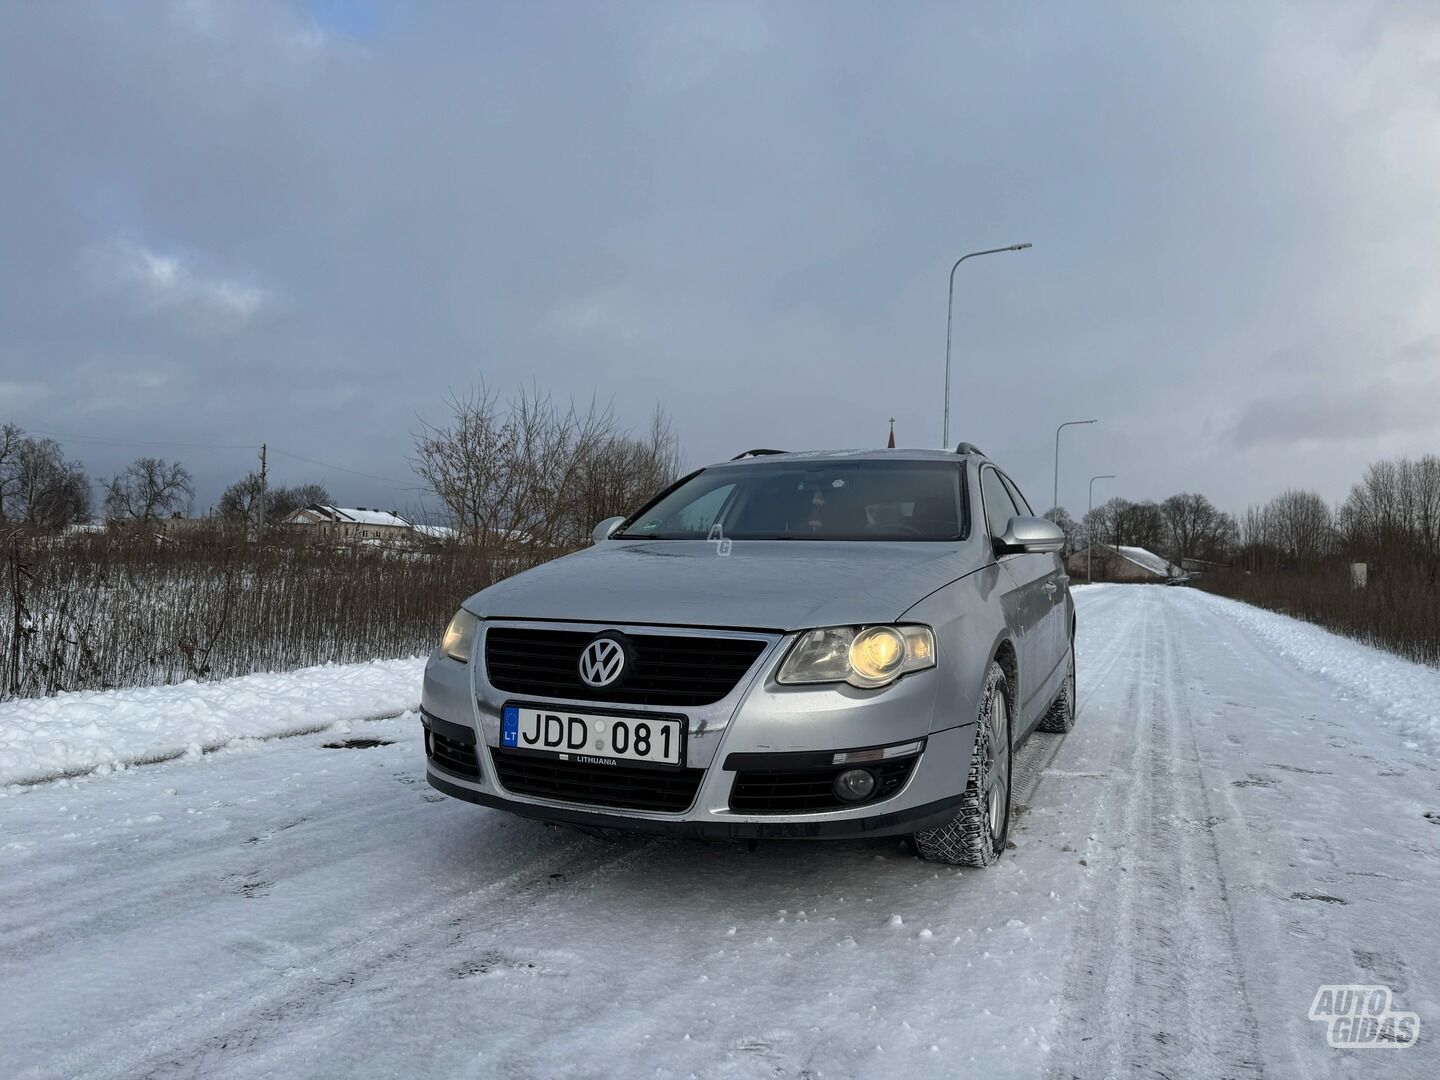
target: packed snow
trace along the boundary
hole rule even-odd
[[[340,723],[388,715],[418,707],[424,659],[405,659],[307,668],[281,674],[259,674],[220,681],[107,691],[82,691],[0,704],[0,785],[29,782],[212,751],[238,740],[271,738],[326,729]]]
[[[0,1065],[5,1077],[347,1076],[686,1077],[1417,1077],[1440,1075],[1433,1033],[1440,1028],[1440,774],[1411,701],[1432,713],[1437,674],[1293,622],[1182,589],[1098,585],[1077,590],[1079,723],[1069,736],[1035,735],[1017,758],[1014,847],[990,870],[957,870],[916,861],[899,839],[744,846],[638,838],[610,842],[446,799],[426,786],[417,715],[364,719],[414,702],[419,677],[378,705],[338,669],[314,678],[311,709],[289,704],[292,728],[345,716],[345,728],[261,742],[246,737],[271,711],[260,694],[247,706],[229,683],[146,692],[154,731],[182,732],[189,697],[230,704],[219,751],[0,791]],[[1423,1024],[1411,1049],[1332,1049],[1308,1012],[1319,985],[1381,983]],[[134,694],[93,695],[91,746],[102,745],[107,701],[138,703]],[[140,744],[137,712],[113,747],[107,760],[123,760]]]
[[[1163,577],[1177,576],[1180,571],[1165,559],[1141,547],[1120,545],[1114,549],[1124,558],[1140,566],[1150,572]]]
[[[1352,698],[1363,707],[1373,708],[1398,732],[1440,758],[1440,670],[1411,663],[1381,649],[1360,644],[1304,622],[1231,599],[1202,593],[1194,595],[1265,644],[1272,653],[1290,662],[1303,671],[1326,680],[1343,698]]]

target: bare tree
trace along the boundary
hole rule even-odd
[[[1132,504],[1123,497],[1117,496],[1088,511],[1083,520],[1087,544],[1098,543],[1114,545],[1125,542],[1121,539],[1123,534],[1122,520]]]
[[[41,528],[61,528],[75,522],[89,519],[91,505],[90,483],[79,463],[66,460],[61,445],[54,440],[29,437],[15,424],[0,425],[0,520]]]
[[[259,472],[250,472],[243,478],[229,485],[221,495],[217,508],[219,516],[225,520],[237,525],[250,525],[254,523],[258,508],[262,487]]]
[[[18,485],[18,456],[21,444],[26,440],[23,430],[14,424],[8,422],[0,426],[0,522],[9,521],[11,515],[10,500]]]
[[[577,541],[583,543],[594,524],[608,517],[631,513],[652,496],[672,484],[679,474],[680,462],[678,440],[664,411],[657,407],[652,416],[648,432],[638,437],[616,433],[594,447],[591,453],[581,458],[564,512]]]
[[[1081,536],[1081,527],[1064,507],[1054,507],[1046,512],[1044,517],[1058,526],[1064,535],[1065,539],[1062,551],[1062,556],[1067,557],[1075,551],[1079,549]]]
[[[88,520],[91,512],[91,485],[79,463],[65,460],[60,444],[53,440],[27,438],[20,441],[15,457],[14,489],[11,499],[11,520],[36,527],[58,529],[76,522]]]
[[[298,509],[314,504],[331,504],[332,498],[322,484],[307,483],[301,485],[272,488],[266,493],[265,506],[267,522],[271,525],[281,523]],[[253,525],[259,512],[262,484],[259,472],[251,472],[225,489],[218,504],[219,515],[228,521]]]
[[[1319,495],[1311,491],[1289,490],[1272,500],[1265,509],[1266,531],[1270,540],[1291,563],[1302,565],[1317,562],[1333,549],[1334,527],[1330,508]]]
[[[414,467],[429,489],[444,506],[462,542],[487,550],[524,545],[538,551],[582,546],[597,518],[628,509],[673,479],[678,468],[677,442],[663,413],[657,410],[648,433],[638,439],[618,429],[610,409],[600,409],[593,400],[585,410],[558,407],[550,396],[536,388],[523,389],[502,406],[496,394],[482,384],[464,396],[448,399],[449,423],[434,425],[423,422],[414,435]]]
[[[1354,486],[1340,510],[1337,523],[1349,551],[1356,555],[1396,563],[1419,561],[1432,564],[1440,557],[1440,456],[1426,455],[1416,461],[1402,458],[1371,463],[1360,483]]]
[[[192,475],[178,462],[170,463],[154,457],[141,457],[132,462],[124,471],[102,482],[107,516],[113,520],[129,520],[149,523],[187,508],[195,496]]]
[[[1440,559],[1440,456],[1429,454],[1419,459],[1413,466],[1413,481],[1416,491],[1415,506],[1416,510],[1415,525],[1424,557],[1433,567]]]
[[[1168,558],[1179,566],[1185,559],[1200,558],[1209,561],[1221,561],[1228,549],[1235,526],[1234,520],[1217,509],[1205,495],[1197,493],[1181,493],[1168,498],[1160,505],[1168,531]]]
[[[1130,504],[1118,521],[1119,532],[1124,537],[1120,542],[1158,553],[1165,549],[1167,528],[1165,519],[1160,507],[1152,501],[1146,501]]]

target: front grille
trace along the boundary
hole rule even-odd
[[[475,746],[450,739],[428,728],[426,728],[426,744],[427,752],[435,765],[451,773],[464,777],[478,779],[480,772]]]
[[[738,772],[731,793],[729,805],[733,811],[756,813],[795,813],[807,811],[869,806],[893,795],[903,787],[918,757],[913,756],[905,759],[886,761],[864,766],[877,774],[877,791],[871,798],[861,803],[844,803],[833,794],[832,784],[837,774],[858,766],[848,765],[784,772]]]
[[[499,781],[509,792],[556,800],[616,808],[673,812],[683,811],[692,804],[704,773],[703,769],[663,770],[622,765],[601,766],[533,756],[497,749],[493,756]]]
[[[536,697],[556,697],[579,700],[680,707],[711,704],[727,696],[767,646],[763,640],[650,634],[626,635],[634,655],[619,683],[598,690],[581,682],[577,670],[581,651],[596,635],[588,632],[504,627],[490,627],[485,636],[486,675],[491,685],[502,691]]]

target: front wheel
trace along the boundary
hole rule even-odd
[[[950,821],[936,828],[915,833],[912,840],[923,859],[949,864],[982,867],[990,865],[998,859],[1006,844],[1010,814],[1011,770],[1011,734],[1008,683],[1003,669],[998,662],[992,662],[988,671],[965,789],[957,815]]]

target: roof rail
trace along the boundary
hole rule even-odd
[[[788,453],[788,451],[766,448],[754,448],[746,451],[733,457],[730,461],[736,461],[754,457],[775,455]]]
[[[955,454],[971,454],[986,457],[983,451],[973,444],[968,442],[960,442],[956,447]]]

